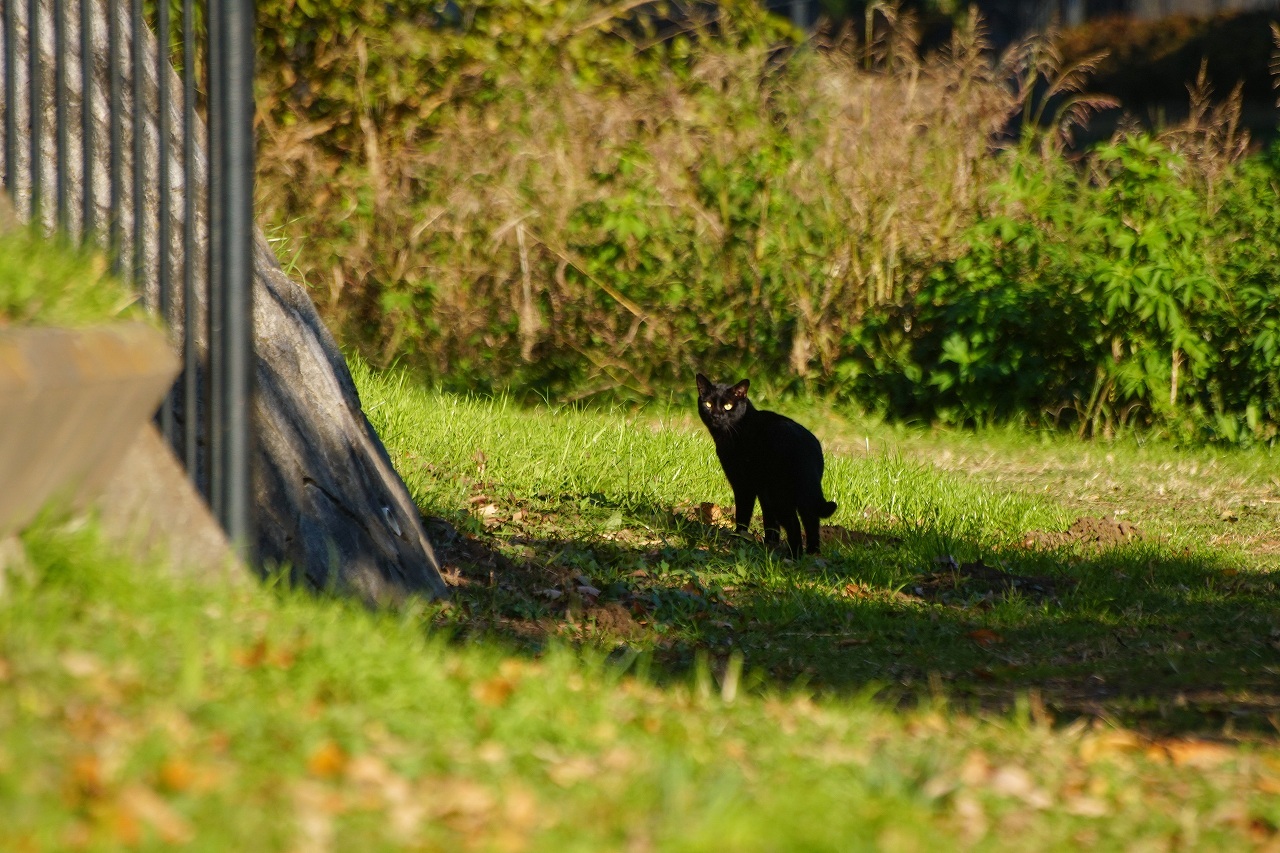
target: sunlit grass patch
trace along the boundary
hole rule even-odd
[[[533,652],[555,641],[626,646],[653,654],[659,679],[684,678],[702,653],[724,665],[739,653],[755,683],[802,684],[825,694],[879,687],[895,701],[917,702],[937,682],[958,707],[1008,709],[1028,690],[1042,690],[1047,706],[1066,717],[1102,713],[1162,731],[1270,730],[1268,700],[1237,704],[1228,698],[1246,690],[1272,697],[1278,689],[1266,637],[1280,618],[1273,563],[1237,547],[1217,547],[1200,524],[1187,526],[1187,508],[1202,511],[1194,495],[1175,503],[1142,502],[1143,486],[1161,473],[1158,448],[1087,445],[1035,436],[912,433],[862,422],[863,447],[849,448],[849,423],[800,402],[801,416],[829,446],[826,493],[839,503],[821,558],[790,561],[764,550],[756,534],[745,539],[732,535],[729,489],[704,430],[677,409],[638,410],[522,407],[501,399],[461,397],[414,387],[403,375],[372,373],[357,364],[357,382],[380,403],[370,414],[427,515],[443,517],[436,542],[456,593],[456,606],[438,621],[466,636],[501,638]],[[1253,490],[1269,488],[1243,456],[1169,450],[1172,466],[1195,473],[1211,494],[1251,479]],[[1265,523],[1265,512],[1248,521],[1250,531]]]

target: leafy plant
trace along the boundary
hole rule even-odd
[[[1275,214],[1277,175],[1275,154],[1235,165],[1188,159],[1164,141],[1142,135],[1118,139],[1097,149],[1081,171],[1025,148],[1009,153],[1012,179],[993,186],[989,210],[965,232],[965,253],[938,267],[908,304],[865,325],[847,341],[850,352],[842,378],[849,396],[887,400],[891,411],[962,425],[1051,416],[1054,423],[1074,422],[1081,434],[1109,435],[1126,425],[1155,428],[1186,439],[1218,439],[1236,443],[1274,436],[1277,317],[1273,270],[1278,248]],[[885,328],[903,328],[896,344],[886,342]],[[876,350],[899,353],[889,364],[872,356]],[[1214,170],[1214,188],[1192,163]]]

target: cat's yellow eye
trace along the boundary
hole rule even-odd
[[[710,401],[704,401],[703,405],[707,408],[711,408],[712,404]]]
[[[732,409],[733,407],[733,403],[729,402],[728,402],[723,405],[724,410],[728,411]]]

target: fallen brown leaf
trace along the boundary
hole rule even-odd
[[[95,754],[83,754],[73,759],[69,774],[69,782],[73,796],[77,798],[91,798],[100,797],[104,790],[104,781],[101,763]]]
[[[117,808],[110,814],[110,825],[112,833],[123,846],[130,847],[137,847],[141,841],[141,827],[137,816],[128,808]]]
[[[339,812],[338,804],[333,797],[333,793],[318,783],[300,780],[292,785],[295,824],[297,831],[296,849],[303,851],[327,851],[332,849],[333,816]]]
[[[548,775],[554,783],[562,787],[567,788],[579,782],[597,775],[599,769],[595,763],[588,758],[579,756],[560,760],[550,764],[547,768]]]
[[[998,795],[1018,799],[1032,808],[1041,809],[1047,808],[1053,802],[1047,793],[1036,785],[1030,773],[1025,769],[1016,765],[1005,765],[995,770],[990,779],[990,789]]]
[[[196,777],[195,769],[187,762],[181,759],[170,759],[162,763],[157,773],[157,782],[163,790],[176,793],[188,790],[192,785]]]
[[[259,638],[251,647],[234,650],[232,657],[236,664],[247,669],[260,666],[266,661],[268,650],[266,638]]]
[[[1249,820],[1249,834],[1252,840],[1258,844],[1264,844],[1273,840],[1277,832],[1277,826],[1266,818],[1255,816]]]
[[[1082,739],[1080,746],[1080,757],[1087,763],[1092,763],[1101,758],[1123,753],[1132,753],[1142,750],[1147,743],[1135,733],[1121,729],[1107,729],[1089,735]]]
[[[472,687],[471,692],[472,697],[482,704],[492,707],[500,707],[508,701],[516,687],[516,683],[513,679],[501,676],[497,676],[482,682],[479,682]]]
[[[1181,739],[1161,741],[1155,745],[1166,753],[1176,766],[1205,769],[1215,767],[1236,758],[1236,751],[1226,745],[1210,741],[1194,739]]]
[[[94,656],[86,652],[68,651],[60,656],[59,660],[66,672],[76,678],[87,678],[101,673],[103,669],[101,662]]]
[[[1280,795],[1280,778],[1269,775],[1263,775],[1256,779],[1255,785],[1259,791],[1266,794],[1273,795]]]
[[[473,820],[487,817],[497,805],[496,797],[483,785],[467,779],[447,779],[431,787],[436,793],[434,800],[431,804],[438,815],[446,819],[452,819],[451,824],[459,818]]]
[[[311,753],[307,763],[308,772],[315,777],[328,779],[332,778],[342,773],[346,766],[348,759],[346,754],[338,744],[330,740],[324,742]]]
[[[1003,642],[1004,638],[996,632],[990,629],[983,628],[968,632],[965,636],[972,640],[979,645],[983,647],[989,647]]]
[[[1104,801],[1087,795],[1082,795],[1068,799],[1063,810],[1068,814],[1083,817],[1089,817],[1093,818],[1102,817],[1108,814],[1110,809]]]

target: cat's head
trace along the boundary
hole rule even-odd
[[[734,385],[715,383],[700,373],[696,375],[698,393],[698,402],[699,414],[704,423],[714,432],[732,428],[749,409],[750,404],[746,397],[750,380],[744,379]]]

